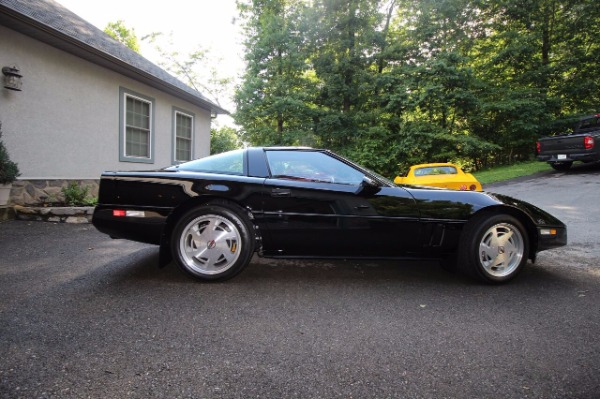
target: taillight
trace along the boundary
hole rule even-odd
[[[541,144],[538,140],[538,142],[536,142],[536,154],[539,154],[541,151]]]
[[[594,138],[591,136],[586,136],[584,139],[584,146],[586,150],[592,149],[594,146]]]
[[[473,184],[469,186],[469,188],[471,191],[475,191],[477,187],[475,186],[477,185]]]
[[[126,210],[114,209],[112,213],[113,213],[113,217],[146,217],[145,213],[144,211],[132,210]]]

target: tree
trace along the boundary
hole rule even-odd
[[[471,51],[481,34],[477,10],[466,0],[433,1],[429,0],[418,1],[399,0],[397,17],[393,22],[387,39],[391,44],[385,55],[389,59],[382,79],[385,85],[380,95],[384,108],[390,117],[390,128],[394,133],[397,142],[401,143],[397,159],[403,168],[415,163],[452,160],[461,162],[497,147],[471,129],[469,124],[470,118],[480,106],[478,94],[482,84],[474,74],[471,64]]]
[[[553,97],[561,100],[555,108],[555,115],[568,117],[574,114],[594,113],[599,111],[600,97],[600,74],[598,68],[600,64],[600,3],[595,0],[579,0],[577,1],[548,1],[547,9],[551,16],[549,22],[552,28],[549,32],[548,60],[552,76]]]
[[[247,39],[245,43],[247,67],[242,82],[235,95],[237,109],[234,116],[236,123],[243,127],[243,139],[255,145],[314,145],[312,95],[315,85],[307,64],[306,41],[303,32],[301,16],[306,8],[302,0],[252,0],[238,3],[244,24]]]
[[[597,66],[600,60],[600,10],[597,0],[386,0],[247,0],[240,6],[246,22],[248,67],[236,99],[238,106],[237,121],[245,132],[245,140],[253,144],[313,144],[337,150],[389,176],[410,163],[453,160],[478,166],[531,158],[533,145],[538,136],[561,129],[566,121],[581,113],[596,112],[600,97],[600,77]]]
[[[378,30],[384,17],[378,10],[378,2],[366,0],[319,0],[314,2],[313,7],[307,15],[308,21],[313,21],[309,35],[312,44],[310,60],[319,84],[319,92],[315,101],[319,109],[318,122],[316,126],[316,133],[324,146],[342,151],[357,144],[365,127],[371,125],[373,115],[369,107],[374,91],[374,75],[378,72],[375,68],[377,60],[373,56],[378,50]]]
[[[20,174],[19,169],[17,163],[13,162],[10,158],[7,150],[2,139],[2,122],[0,122],[0,185],[5,185],[12,184],[17,178]]]
[[[596,1],[580,0],[509,0],[481,3],[480,12],[486,34],[478,43],[471,61],[476,75],[486,84],[480,94],[481,103],[480,112],[472,117],[472,129],[484,132],[493,140],[502,146],[502,159],[509,162],[531,156],[536,138],[564,126],[564,115],[571,119],[573,113],[590,112],[599,100],[598,90],[600,81],[597,72],[598,51],[599,20],[598,13],[600,9]]]
[[[211,147],[210,154],[216,154],[237,149],[244,147],[243,146],[240,140],[237,132],[234,128],[230,127],[222,127],[218,129],[211,129]]]
[[[140,54],[140,48],[139,41],[135,33],[135,29],[128,29],[125,25],[124,20],[119,20],[115,22],[109,22],[103,31],[114,39],[128,47],[134,51]]]
[[[158,63],[163,68],[177,77],[200,93],[207,96],[212,101],[222,107],[227,98],[233,90],[233,78],[223,74],[222,69],[218,66],[222,64],[222,59],[214,55],[211,50],[198,45],[195,50],[184,53],[173,49],[177,48],[173,41],[171,35],[166,35],[160,32],[152,32],[141,39],[153,45],[160,57]]]

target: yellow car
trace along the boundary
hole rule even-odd
[[[450,163],[431,163],[411,166],[405,177],[398,176],[394,179],[394,183],[401,184],[431,186],[456,190],[461,190],[482,191],[482,186],[472,174],[463,172],[460,167]]]

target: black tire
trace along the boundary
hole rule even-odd
[[[551,162],[550,165],[554,170],[559,171],[568,171],[571,167],[573,163],[574,162],[568,161],[570,162]]]
[[[177,222],[171,236],[170,244],[173,257],[178,266],[188,275],[199,280],[209,280],[213,281],[230,279],[242,271],[249,263],[253,255],[255,244],[252,225],[247,216],[233,206],[219,203],[200,206],[189,211]]]
[[[481,281],[494,284],[503,283],[513,279],[519,274],[527,262],[529,252],[529,238],[526,230],[521,222],[514,217],[506,214],[496,214],[484,213],[475,217],[467,223],[463,232],[458,253],[458,265],[461,271]]]

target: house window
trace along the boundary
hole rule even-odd
[[[174,118],[173,116],[174,124],[174,163],[177,163],[189,161],[193,159],[194,117],[192,114],[174,109]]]
[[[153,118],[154,100],[121,88],[121,105],[120,150],[120,160],[128,162],[136,162],[153,163]]]

